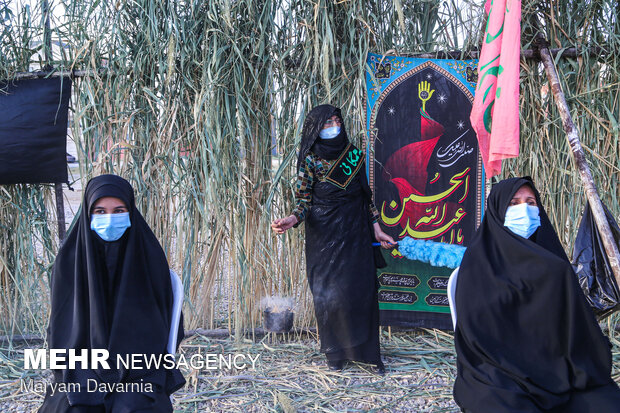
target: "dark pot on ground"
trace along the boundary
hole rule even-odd
[[[294,313],[289,309],[277,311],[268,308],[263,311],[264,323],[264,327],[266,331],[277,333],[283,333],[288,332],[293,328]]]

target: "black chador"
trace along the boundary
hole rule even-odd
[[[160,355],[166,353],[171,321],[173,297],[168,263],[159,243],[135,205],[133,189],[127,181],[115,175],[102,175],[90,180],[85,190],[80,215],[56,257],[51,278],[51,312],[48,330],[48,343],[50,349],[106,349],[109,353],[109,369],[71,369],[53,370],[55,383],[65,385],[55,387],[61,391],[53,392],[49,389],[39,413],[90,413],[147,411],[152,412],[172,412],[169,395],[184,384],[183,375],[176,369],[128,369],[117,363],[117,356],[125,358],[132,354]],[[91,210],[96,201],[104,197],[114,197],[123,201],[128,209],[131,225],[117,241],[106,242],[91,229]],[[127,391],[109,392],[98,386],[93,392],[94,383],[110,385]],[[179,325],[179,338],[183,337],[182,325]]]
[[[320,139],[319,133],[326,121],[335,115],[342,119],[340,110],[330,105],[321,105],[313,109],[305,119],[298,162],[298,172],[301,168],[313,171],[313,180],[308,198],[310,202],[305,216],[307,276],[313,299],[322,351],[330,362],[338,364],[346,360],[355,360],[375,364],[382,368],[379,343],[379,314],[377,294],[375,258],[372,245],[374,239],[370,207],[372,203],[361,151],[349,143],[343,124],[339,135],[331,139]],[[300,185],[304,184],[303,172],[300,176]]]
[[[454,399],[465,412],[484,413],[524,412],[589,413],[611,413],[620,411],[620,391],[611,378],[611,357],[609,340],[602,332],[581,290],[576,277],[558,238],[541,204],[539,195],[530,178],[513,178],[499,182],[491,191],[483,221],[466,251],[459,271],[456,294],[457,323],[455,333],[455,343],[457,355],[457,376],[454,387]],[[506,211],[514,195],[524,184],[532,187],[539,210],[540,226],[529,239],[511,232],[504,224]]]

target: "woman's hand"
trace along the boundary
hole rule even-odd
[[[286,217],[274,220],[271,224],[272,228],[276,234],[283,234],[287,230],[293,227],[299,221],[295,215],[290,215]]]
[[[381,230],[379,223],[374,223],[373,226],[374,231],[374,235],[377,241],[381,243],[382,248],[388,249],[393,247],[397,245],[397,244],[393,239],[393,238]]]

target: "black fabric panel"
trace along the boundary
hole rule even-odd
[[[453,328],[452,321],[450,314],[412,311],[381,310],[381,326],[393,326],[406,329],[413,328],[434,328],[442,330],[452,331]]]
[[[45,79],[29,79],[0,84],[0,184],[35,183],[63,183],[68,181],[66,157],[66,141],[68,118],[68,107],[71,90],[71,78],[56,77]]]

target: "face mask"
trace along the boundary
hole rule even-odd
[[[102,239],[109,242],[118,240],[131,225],[128,211],[127,213],[107,214],[93,214],[91,218],[91,229],[97,233]]]
[[[325,139],[332,139],[339,135],[340,133],[341,128],[338,126],[333,126],[335,127],[331,127],[324,129],[322,129],[319,134],[320,138]]]
[[[508,227],[512,232],[527,239],[534,233],[541,224],[540,223],[539,210],[537,206],[532,206],[524,203],[513,206],[509,206],[506,211],[504,226]]]

